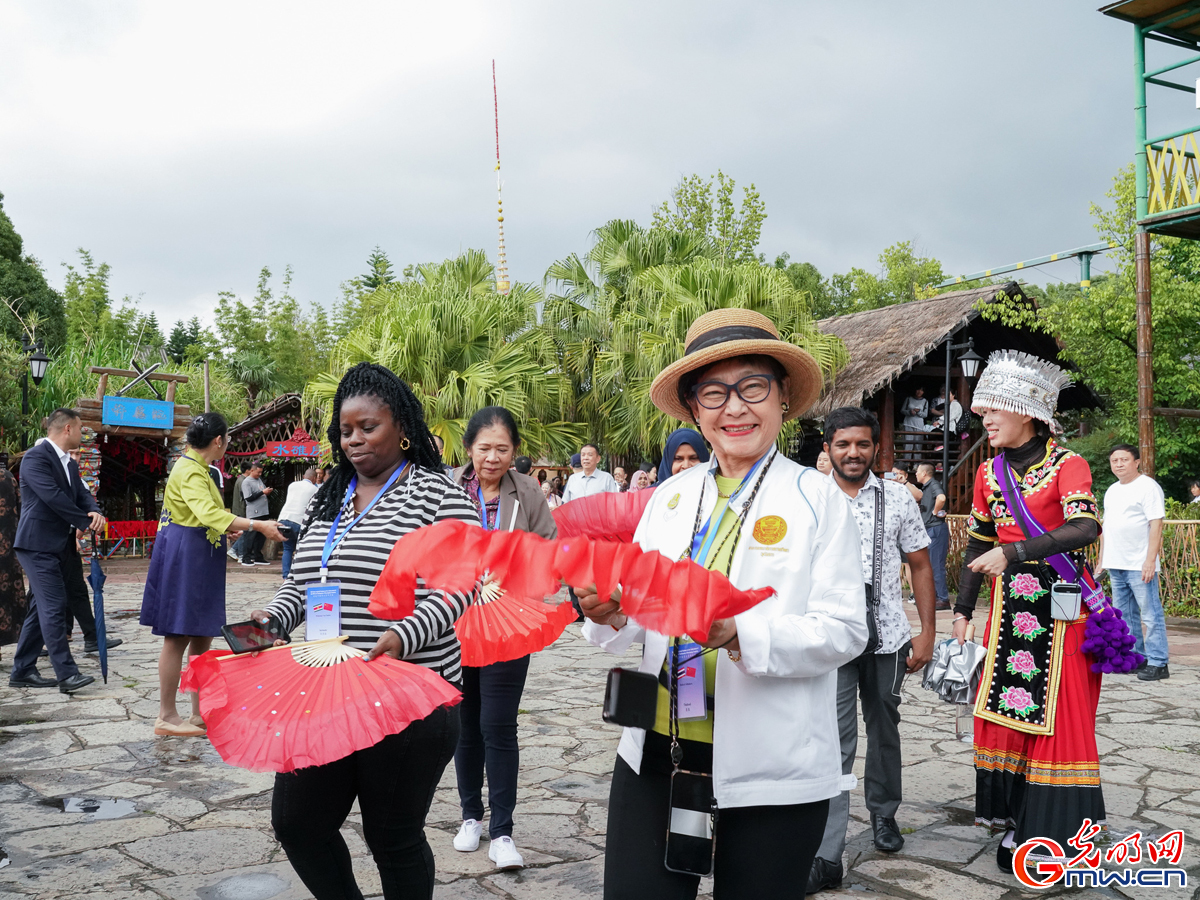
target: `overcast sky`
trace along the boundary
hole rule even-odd
[[[508,257],[513,279],[539,281],[552,260],[588,248],[590,231],[612,217],[648,219],[683,174],[723,172],[758,187],[768,208],[761,251],[813,262],[826,275],[857,265],[874,271],[882,248],[906,238],[959,274],[1097,241],[1088,210],[1133,155],[1132,27],[1097,14],[1098,0],[959,2],[564,2],[133,2],[129,0],[0,0],[0,190],[11,219],[56,286],[78,246],[111,264],[114,294],[132,294],[164,321],[208,313],[220,289],[251,295],[259,268],[294,266],[296,296],[329,305],[378,243],[396,264],[438,260],[475,246],[494,257],[496,242],[491,60],[497,63]],[[1152,129],[1187,125],[1197,113],[1191,97],[1151,88]],[[1078,266],[1068,261],[1047,271],[1075,281]]]

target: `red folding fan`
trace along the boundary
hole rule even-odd
[[[773,594],[771,587],[745,591],[735,588],[723,574],[707,570],[688,560],[672,561],[656,551],[643,552],[638,545],[576,537],[549,541],[529,532],[488,532],[462,520],[444,520],[405,535],[396,543],[370,601],[369,612],[382,619],[396,619],[407,603],[410,609],[418,577],[429,587],[452,591],[471,590],[486,574],[503,585],[515,599],[538,600],[552,592],[558,579],[574,587],[596,586],[602,596],[622,588],[622,608],[642,626],[667,635],[707,636],[713,622],[745,611]]]
[[[368,663],[363,652],[342,643],[345,637],[268,649],[254,657],[213,650],[191,660],[181,679],[182,691],[199,691],[201,711],[211,742],[226,763],[249,770],[282,772],[332,762],[399,732],[444,705],[454,705],[462,699],[458,691],[430,669],[382,655]]]
[[[461,645],[462,665],[479,667],[514,659],[539,651],[552,644],[578,616],[571,602],[552,603],[519,598],[504,588],[499,581],[488,578],[474,596],[471,604],[454,626]]]
[[[559,537],[563,538],[581,536],[593,539],[630,543],[638,525],[655,489],[649,488],[621,493],[603,493],[580,498],[563,504],[553,511]]]

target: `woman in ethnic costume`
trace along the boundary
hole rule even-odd
[[[1028,539],[1007,505],[991,459],[980,465],[975,479],[971,520],[952,634],[963,640],[985,575],[993,578],[989,618],[984,632],[987,650],[975,711],[976,823],[1006,833],[996,856],[1001,871],[1012,872],[1012,849],[1031,837],[1050,837],[1073,855],[1068,842],[1086,818],[1101,826],[1106,822],[1094,728],[1102,675],[1092,671],[1093,659],[1082,650],[1089,608],[1083,603],[1075,621],[1056,621],[1051,614],[1051,586],[1059,579],[1045,559],[1063,552],[1082,570],[1081,549],[1097,539],[1099,526],[1090,469],[1084,458],[1056,442],[1054,416],[1059,391],[1071,380],[1060,368],[1023,353],[1002,350],[992,355],[973,396],[972,411],[981,415],[991,445],[1013,470],[1027,509],[1047,533]]]

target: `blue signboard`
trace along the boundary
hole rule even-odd
[[[125,426],[170,430],[174,427],[174,403],[170,402],[113,396],[105,396],[103,400],[102,415],[102,423],[106,425]]]

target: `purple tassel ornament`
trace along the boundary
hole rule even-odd
[[[1132,650],[1136,641],[1122,615],[1111,603],[1106,602],[1097,610],[1091,611],[1085,624],[1085,638],[1080,648],[1096,660],[1090,665],[1093,672],[1108,674],[1132,672],[1145,662],[1144,656]]]

